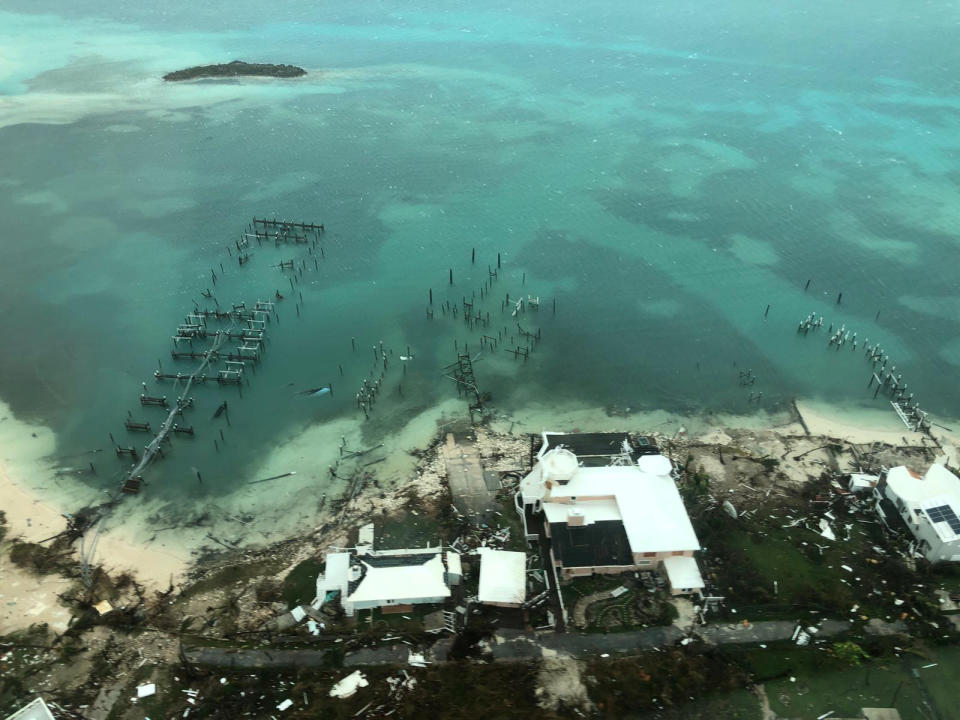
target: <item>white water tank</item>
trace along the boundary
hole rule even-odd
[[[638,459],[637,463],[640,470],[651,475],[658,476],[670,476],[672,469],[672,465],[669,459],[662,455],[643,455]]]
[[[568,483],[579,468],[579,463],[575,454],[568,449],[560,447],[547,451],[541,460],[543,482],[552,481],[562,485]]]

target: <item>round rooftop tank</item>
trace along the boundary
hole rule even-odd
[[[669,476],[672,470],[672,465],[669,459],[662,455],[644,455],[639,458],[637,463],[640,470],[652,475],[659,476]]]
[[[550,450],[542,457],[541,462],[543,470],[543,479],[555,481],[560,484],[568,483],[579,467],[579,463],[575,454],[569,450],[561,447]]]

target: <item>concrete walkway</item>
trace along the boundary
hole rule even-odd
[[[448,433],[442,449],[453,503],[459,511],[470,520],[487,519],[494,509],[496,490],[489,490],[485,481],[478,450],[472,442],[457,443],[453,435]]]

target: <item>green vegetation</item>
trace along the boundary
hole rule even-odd
[[[316,595],[317,578],[324,568],[324,562],[318,558],[310,558],[300,563],[284,578],[281,593],[281,600],[286,603],[289,608],[312,602]]]
[[[357,611],[357,627],[361,630],[369,630],[381,632],[388,631],[396,631],[416,634],[424,631],[424,616],[442,608],[442,605],[426,604],[416,604],[411,610],[400,613],[396,612],[386,613],[379,609]]]
[[[930,697],[937,711],[933,716],[944,720],[960,718],[948,678],[956,676],[957,668],[944,668],[945,657],[919,659],[906,655],[902,658],[890,657],[852,665],[823,648],[784,646],[783,647],[751,648],[738,658],[757,680],[763,683],[772,709],[777,716],[812,720],[831,710],[836,717],[858,717],[862,707],[896,707],[904,720],[919,720],[930,717],[924,706],[924,695],[936,687],[945,689],[943,698]],[[913,676],[913,670],[938,661],[938,667],[918,671],[919,676]],[[955,649],[950,649],[955,658],[960,659]]]
[[[527,551],[527,543],[525,539],[522,521],[515,508],[512,492],[498,497],[498,508],[500,515],[496,516],[495,524],[509,528],[510,532],[508,540],[504,545],[503,549],[513,551]]]
[[[869,654],[864,651],[858,644],[851,641],[834,642],[830,650],[831,654],[842,663],[848,665],[861,665],[864,660],[870,658]]]
[[[660,652],[649,652],[633,658],[625,658],[614,661],[594,660],[588,661],[586,674],[593,678],[593,687],[588,686],[591,696],[607,718],[639,717],[643,711],[660,707],[685,706],[688,701],[718,691],[740,689],[747,682],[747,675],[739,665],[724,653],[715,649],[699,648],[694,651],[671,648]]]
[[[281,65],[271,64],[249,63],[237,60],[229,63],[192,67],[166,74],[163,79],[169,81],[177,81],[201,78],[215,78],[253,76],[263,76],[285,78],[298,77],[307,74],[304,69],[296,66],[280,64]]]
[[[428,669],[404,668],[415,681],[414,686],[392,694],[386,678],[402,677],[395,668],[370,666],[361,669],[370,684],[347,699],[331,698],[328,693],[331,685],[346,676],[353,669],[307,670],[278,672],[268,671],[233,673],[221,670],[175,681],[171,678],[152,675],[148,682],[158,681],[157,695],[138,702],[136,717],[180,717],[183,709],[190,707],[190,718],[282,717],[275,707],[288,697],[294,704],[282,713],[283,720],[347,720],[364,715],[364,710],[384,704],[395,718],[436,717],[446,720],[473,720],[477,718],[535,718],[558,719],[562,716],[544,712],[537,707],[534,690],[537,676],[536,667],[531,665],[498,664],[494,665],[451,663],[434,665]],[[109,720],[128,717],[129,704],[121,700]],[[179,689],[192,688],[198,691],[195,705],[189,705]]]
[[[377,548],[411,548],[424,547],[428,544],[436,546],[439,541],[450,541],[456,538],[456,531],[447,527],[443,517],[422,509],[418,510],[407,508],[377,522],[375,534]]]
[[[593,574],[595,575],[576,577],[561,583],[561,589],[566,603],[575,603],[578,598],[600,592],[612,590],[624,584],[624,577],[620,575]]]

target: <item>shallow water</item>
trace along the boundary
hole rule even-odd
[[[794,395],[882,408],[866,388],[870,368],[861,351],[827,350],[825,332],[798,337],[796,323],[812,311],[884,346],[925,409],[954,417],[960,392],[953,378],[960,363],[960,292],[957,285],[959,54],[947,31],[958,9],[883,2],[860,8],[819,2],[800,6],[689,2],[654,3],[639,11],[608,2],[487,4],[482,11],[436,3],[164,3],[162,9],[113,1],[66,11],[58,3],[7,2],[0,18],[6,36],[0,61],[1,304],[7,341],[0,360],[0,395],[21,416],[41,419],[56,431],[60,456],[109,446],[108,433],[142,444],[122,430],[126,412],[159,426],[161,413],[136,402],[144,381],[152,394],[175,394],[149,377],[157,365],[189,371],[169,358],[173,330],[209,286],[222,305],[285,293],[263,362],[243,391],[197,387],[193,440],[176,438],[169,458],[153,469],[151,492],[167,498],[224,494],[269,465],[269,454],[318,423],[332,423],[294,463],[321,487],[343,436],[353,448],[374,446],[413,417],[421,418],[416,436],[432,434],[438,411],[422,414],[456,393],[443,369],[466,343],[475,355],[483,333],[439,312],[440,303],[478,294],[500,252],[504,265],[482,305],[493,330],[516,336],[516,320],[500,310],[505,294],[540,296],[541,309],[518,318],[543,338],[526,363],[485,350],[475,364],[478,383],[504,413],[550,404],[686,413],[776,410]],[[259,249],[242,269],[227,250],[254,215],[324,222],[322,261],[300,247]],[[166,85],[156,78],[169,69],[234,59],[302,64],[311,74],[299,80]],[[394,353],[377,406],[366,423],[353,397],[380,341]],[[294,292],[276,262],[292,258],[308,262]],[[118,461],[88,480],[113,488],[126,465]],[[333,382],[334,395],[305,399],[294,392]],[[231,403],[231,426],[209,420],[224,397]],[[739,371],[749,369],[758,380],[748,388],[738,384]],[[436,317],[424,315],[432,287]]]

